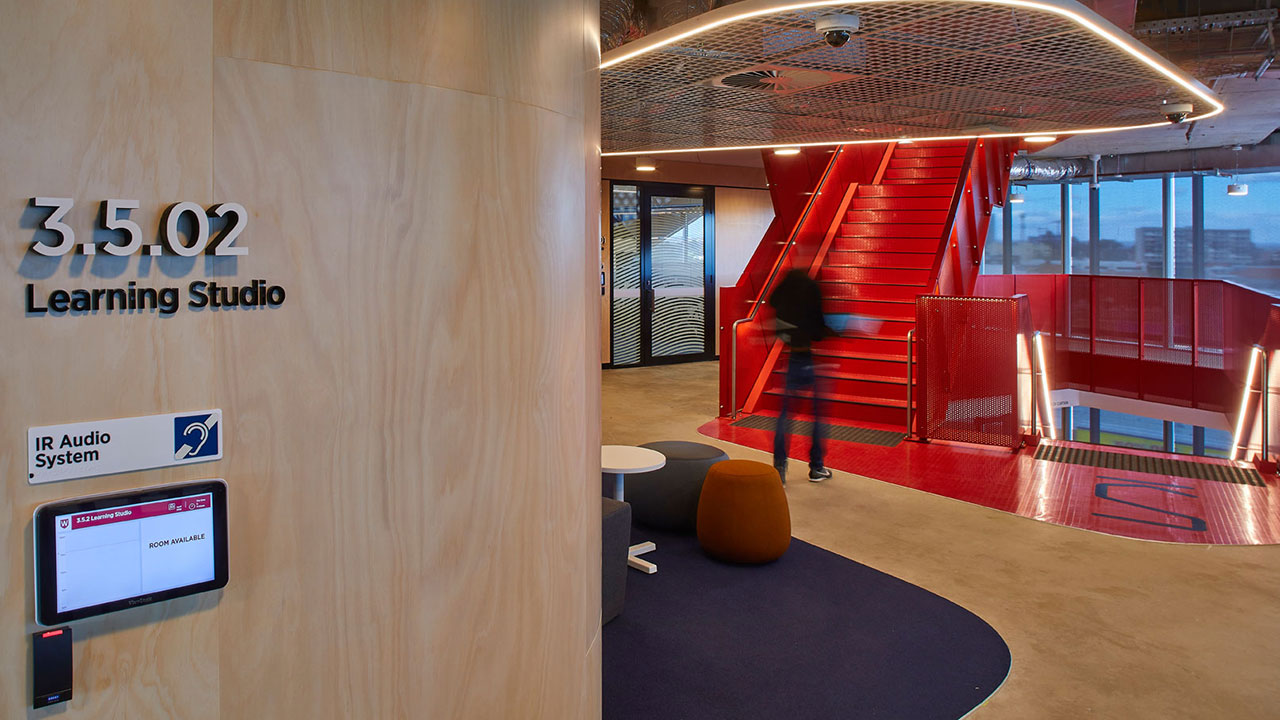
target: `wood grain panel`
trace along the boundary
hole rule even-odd
[[[775,216],[769,191],[732,188],[716,188],[716,288],[735,285]],[[716,328],[719,324],[720,305],[716,304]],[[720,332],[716,332],[716,352],[719,353]]]
[[[774,217],[774,212],[769,191],[732,188],[716,188],[716,282],[719,287],[735,285]]]
[[[159,0],[112,8],[105,3],[65,2],[22,3],[1,2],[0,143],[0,286],[5,303],[0,310],[0,447],[0,516],[7,519],[0,533],[0,717],[22,717],[31,700],[29,632],[35,631],[31,563],[31,513],[37,504],[58,498],[201,476],[201,469],[189,468],[34,486],[25,484],[27,426],[211,406],[217,396],[206,379],[212,374],[211,328],[198,317],[108,316],[24,317],[22,301],[28,281],[44,294],[56,287],[117,287],[135,281],[165,286],[196,261],[130,262],[103,255],[48,258],[26,253],[42,215],[25,207],[32,195],[70,196],[77,201],[68,219],[82,241],[90,239],[100,200],[110,197],[136,198],[143,206],[131,215],[145,228],[156,228],[162,206],[180,200],[208,201],[212,163],[210,104],[210,35],[174,33],[173,28],[208,28],[211,14],[208,3]],[[216,595],[130,611],[77,628],[75,654],[77,693],[72,714],[146,718],[216,718],[219,714]],[[147,46],[146,53],[121,53],[121,48]]]
[[[218,114],[218,192],[257,197],[264,209],[258,232],[281,241],[269,251],[309,275],[289,281],[317,292],[289,308],[276,343],[257,345],[253,331],[227,325],[219,347],[249,366],[279,362],[337,392],[337,406],[300,414],[291,387],[253,373],[224,376],[234,398],[248,398],[254,409],[227,408],[232,415],[264,416],[269,427],[291,426],[253,456],[302,456],[321,438],[327,464],[261,497],[247,492],[242,502],[323,510],[320,522],[275,527],[264,548],[252,549],[270,577],[223,608],[232,618],[265,605],[279,608],[287,636],[308,638],[292,662],[296,671],[338,691],[341,706],[364,708],[374,717],[400,717],[428,704],[445,717],[498,717],[514,708],[545,708],[545,717],[573,717],[598,617],[598,573],[583,573],[598,560],[598,523],[576,479],[595,474],[583,449],[594,433],[583,410],[596,401],[587,391],[596,349],[564,338],[587,338],[597,322],[580,284],[564,282],[567,268],[582,282],[594,244],[584,232],[586,194],[561,191],[583,187],[582,122],[520,104],[464,93],[221,58],[216,65],[216,88],[227,117]],[[224,687],[260,687],[261,693],[224,693],[228,714],[325,716],[332,700],[302,685],[271,691],[253,663],[231,665],[257,645],[236,632],[223,632]],[[334,554],[334,564],[295,568],[290,575],[272,576],[272,568],[297,561],[294,552],[270,550],[288,534],[298,546]],[[320,211],[286,195],[325,196],[337,185],[347,199]],[[265,467],[246,471],[250,476],[290,476],[293,468]],[[289,111],[324,119],[310,128],[296,128]],[[344,141],[368,150],[359,159],[341,157]],[[346,648],[349,662],[334,662],[333,647]],[[314,153],[315,147],[331,147],[338,157]],[[281,186],[281,172],[298,182]]]
[[[556,0],[552,2],[478,2],[467,0],[215,0],[215,48],[218,55],[350,73],[370,77],[425,84],[504,98],[545,108],[582,118],[585,98],[565,80],[579,75],[581,58],[571,50],[582,46],[582,22],[578,3]]]
[[[78,623],[76,697],[61,718],[599,718],[599,403],[597,5],[587,1],[442,3],[191,0],[21,3],[1,0],[2,95],[0,141],[3,259],[0,363],[0,468],[3,472],[0,586],[0,717],[17,717],[28,700],[31,617],[30,513],[47,499],[198,477],[226,476],[231,490],[231,583],[224,591]],[[162,206],[177,200],[242,202],[251,213],[244,258],[229,262],[93,258],[34,260],[25,251],[35,221],[22,204],[35,193],[75,196],[74,227],[88,233],[99,199],[122,196],[142,200],[133,218],[154,229]],[[27,425],[220,406],[226,415],[226,458],[217,463],[33,487],[21,482]],[[262,278],[288,289],[286,305],[271,311],[180,312],[174,316],[22,317],[22,286],[180,285],[212,275],[231,282]],[[476,17],[525,22],[534,35],[496,48],[474,44]]]

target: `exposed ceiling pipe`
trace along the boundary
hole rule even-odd
[[[1087,169],[1083,161],[1076,159],[1054,159],[1050,158],[1042,159],[1021,155],[1014,158],[1009,176],[1012,181],[1061,181],[1084,174]]]

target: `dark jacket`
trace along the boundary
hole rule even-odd
[[[825,323],[820,285],[803,270],[792,270],[785,275],[770,296],[768,302],[775,312],[778,322],[778,335],[795,351],[808,351],[813,343],[836,334]]]

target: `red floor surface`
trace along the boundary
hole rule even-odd
[[[836,469],[1050,523],[1124,537],[1163,542],[1232,545],[1280,544],[1280,486],[1274,476],[1265,476],[1266,487],[1115,470],[1035,460],[1032,448],[1013,453],[1006,450],[935,441],[928,443],[904,442],[893,448],[829,440],[825,465]],[[707,436],[765,451],[772,450],[773,432],[731,426],[728,419],[715,419],[698,429]],[[790,457],[808,462],[808,437],[792,436]],[[1187,456],[1133,451],[1137,454],[1186,460]],[[1063,445],[1095,446],[1058,442]]]

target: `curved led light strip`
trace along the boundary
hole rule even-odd
[[[1161,58],[1148,55],[1144,48],[1126,34],[1106,29],[1108,22],[1089,9],[1072,0],[954,0],[958,3],[1001,5],[1045,11],[1065,17],[1103,38],[1212,106],[1213,111],[1186,118],[1187,123],[1219,115],[1226,107],[1197,81],[1184,78],[1176,68]],[[620,54],[601,62],[600,69],[604,70],[617,64],[720,27],[753,17],[819,7],[865,5],[895,2],[905,3],[913,0],[813,0],[772,5],[749,11],[728,13],[740,9],[741,5],[726,6],[722,14],[714,10],[701,16],[705,21],[697,27],[662,37],[669,31],[665,30],[633,43],[641,47],[624,52],[612,51]],[[767,149],[782,147],[806,147],[881,143],[893,140],[918,142],[1054,135],[1092,134],[1127,130],[1170,126],[1166,121],[1138,125],[1066,130],[1037,130],[1033,132],[905,138],[891,138],[734,146],[607,152],[603,156],[647,155],[672,153]],[[706,20],[707,15],[726,14],[724,18]],[[1068,1],[1075,9],[1065,6]]]

